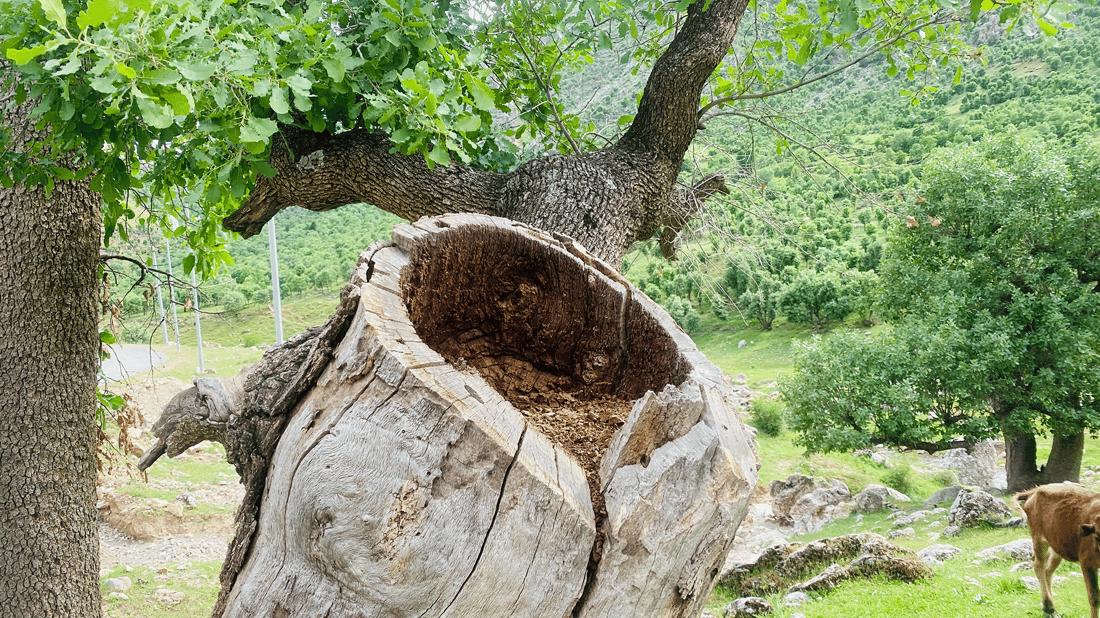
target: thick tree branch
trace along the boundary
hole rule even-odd
[[[619,143],[623,148],[650,150],[672,162],[677,169],[699,126],[699,108],[702,90],[712,73],[728,52],[748,0],[713,0],[709,3],[699,2],[690,5],[684,25],[654,66],[646,86],[634,121]]]
[[[680,232],[689,220],[697,215],[701,208],[702,204],[716,193],[730,194],[729,189],[722,174],[715,173],[707,176],[681,193],[675,194],[680,198],[668,210],[664,226],[659,239],[659,247],[662,254],[666,259],[672,260],[676,259],[675,250],[675,242]]]
[[[313,133],[285,125],[273,141],[270,162],[278,173],[274,178],[259,177],[256,186],[243,205],[223,222],[226,228],[248,237],[257,234],[266,222],[280,210],[295,205],[320,212],[353,203],[366,202],[411,221],[423,216],[463,212],[495,214],[505,176],[457,164],[429,168],[421,156],[396,153],[388,137],[378,132],[355,130],[337,134]]]
[[[922,450],[930,453],[934,453],[959,448],[969,449],[975,445],[976,441],[966,440],[956,440],[945,442],[933,442],[917,440],[896,443],[884,436],[871,436],[871,443],[878,443],[893,444],[901,449],[918,450]]]

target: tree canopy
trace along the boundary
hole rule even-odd
[[[652,64],[681,29],[690,3],[570,1],[537,3],[394,0],[335,3],[309,1],[287,4],[268,2],[105,0],[66,4],[60,0],[4,0],[0,49],[25,78],[16,95],[38,101],[34,114],[51,130],[36,159],[4,152],[0,182],[52,182],[52,178],[88,178],[104,198],[105,238],[126,232],[127,220],[148,217],[169,233],[188,236],[197,253],[194,265],[204,272],[229,259],[218,238],[218,223],[237,206],[258,178],[276,173],[269,163],[273,136],[290,127],[333,134],[363,126],[384,133],[392,150],[423,157],[429,167],[457,160],[482,169],[507,170],[531,152],[578,152],[595,147],[593,127],[559,104],[557,90],[562,73],[599,53],[615,53],[634,70]],[[811,4],[786,2],[751,6],[754,39],[719,62],[700,100],[699,120],[736,110],[739,104],[798,86],[879,51],[888,57],[888,73],[904,72],[914,81],[921,72],[959,56],[964,50],[957,36],[964,13],[972,18],[995,5],[975,0],[967,6],[911,0],[900,2],[834,0]],[[1019,21],[1021,3],[997,3],[1002,20]],[[626,117],[621,122],[636,129],[640,124]],[[77,165],[63,165],[62,152]],[[920,92],[919,81],[906,92]]]
[[[1100,232],[1100,212],[1094,188],[1100,177],[1096,161],[1100,141],[1079,144],[1071,155],[1037,140],[1011,133],[973,145],[935,151],[925,167],[920,195],[911,205],[909,224],[895,228],[883,257],[881,312],[895,329],[873,339],[855,334],[808,346],[786,388],[804,444],[815,450],[849,449],[878,439],[898,446],[949,448],[955,439],[977,440],[1002,431],[1010,444],[1021,439],[1030,450],[1030,459],[1010,471],[1010,485],[1041,479],[1034,462],[1034,434],[1050,434],[1061,440],[1099,429],[1100,403],[1094,398],[1100,387],[1100,252],[1095,240]],[[1068,455],[1055,449],[1052,461]]]

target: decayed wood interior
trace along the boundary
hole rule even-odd
[[[541,403],[552,393],[568,393],[579,400],[605,396],[634,401],[648,390],[660,391],[666,384],[678,385],[685,378],[688,366],[671,338],[635,300],[628,286],[589,274],[577,257],[553,250],[528,237],[494,228],[466,228],[435,236],[429,248],[417,252],[401,281],[411,320],[422,340],[457,367],[474,367],[505,397]]]
[[[599,485],[599,464],[616,429],[627,419],[634,401],[649,390],[659,391],[667,384],[679,385],[685,378],[688,366],[669,336],[633,296],[630,286],[592,274],[576,256],[553,250],[523,235],[505,233],[499,228],[464,228],[436,236],[428,249],[415,254],[402,279],[402,290],[411,320],[420,338],[460,371],[476,371],[521,412],[531,425],[572,454],[588,478],[598,526],[606,513]]]

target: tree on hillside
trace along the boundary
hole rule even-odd
[[[851,449],[879,440],[898,446],[936,450],[1001,433],[1006,441],[1009,490],[1022,490],[1038,484],[1078,479],[1085,432],[1100,429],[1100,312],[1100,213],[1094,190],[1100,173],[1096,160],[1100,143],[1079,144],[1071,157],[1037,140],[1011,135],[935,153],[922,175],[923,190],[909,225],[896,228],[883,259],[881,314],[896,327],[891,333],[870,339],[857,335],[811,345],[785,387],[803,443],[813,450]],[[1036,435],[1052,436],[1052,448],[1044,466],[1036,466]]]
[[[43,258],[73,265],[86,258],[87,246],[50,248],[54,222],[70,223],[87,186],[102,198],[105,241],[126,236],[131,219],[159,226],[168,234],[187,237],[194,251],[184,266],[207,273],[229,259],[219,243],[219,226],[253,235],[277,211],[295,204],[320,211],[363,200],[410,219],[446,212],[491,213],[571,236],[615,266],[631,243],[660,234],[667,249],[704,198],[725,186],[719,177],[678,186],[685,151],[704,122],[749,100],[788,90],[854,64],[867,54],[885,53],[891,71],[915,74],[961,51],[955,39],[960,19],[934,2],[860,3],[845,0],[757,9],[756,21],[773,23],[774,34],[730,55],[731,43],[748,4],[745,0],[713,0],[703,3],[423,3],[417,0],[342,3],[198,2],[3,0],[0,49],[22,76],[5,73],[5,105],[34,105],[29,117],[6,116],[1,174],[5,205],[21,190],[41,191],[44,214],[27,226],[18,249],[4,258],[26,265]],[[585,150],[581,123],[556,103],[555,88],[561,71],[617,40],[629,42],[628,55],[653,68],[636,113],[623,136],[599,150]],[[63,553],[84,556],[94,551],[91,537],[37,549],[17,543],[38,527],[25,521],[4,528],[4,547],[25,547],[18,558],[24,572]],[[65,398],[64,414],[44,414],[31,442],[56,452],[71,418],[92,419],[90,398]],[[94,364],[70,360],[61,346],[42,356],[43,374],[59,384],[75,372],[90,381]],[[90,579],[60,572],[37,572],[39,582],[66,598],[96,598]],[[67,343],[95,341],[95,327],[85,319],[64,319],[49,335]],[[35,517],[71,516],[74,528],[90,524],[90,510],[67,510],[48,500],[29,507]],[[515,166],[518,145],[556,147],[564,151]],[[769,61],[787,57],[805,70],[790,76]],[[74,293],[94,298],[94,280],[73,282]],[[997,3],[1005,19],[1020,19],[1020,4]],[[23,289],[52,294],[48,280],[26,280]],[[36,476],[19,498],[33,496],[50,479]],[[509,114],[520,119],[518,126],[498,128],[497,118]],[[22,446],[11,445],[0,453],[6,465]],[[21,357],[5,348],[4,365],[16,366]],[[8,586],[4,592],[24,599],[24,588]],[[73,237],[84,241],[97,233],[93,228]],[[80,487],[86,487],[92,472],[82,469]],[[40,136],[23,133],[32,125],[45,130]],[[977,17],[982,3],[974,0],[969,17]],[[86,609],[52,615],[93,615]],[[23,607],[5,597],[4,607]]]

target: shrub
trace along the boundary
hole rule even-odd
[[[691,302],[677,295],[670,295],[663,304],[665,309],[669,314],[686,332],[690,333],[698,329],[701,320],[701,316],[697,312]]]
[[[899,465],[886,472],[881,478],[883,484],[896,490],[904,494],[910,495],[914,493],[916,489],[916,483],[913,477],[912,469],[907,465]]]
[[[752,414],[748,423],[769,437],[777,437],[782,433],[784,426],[785,407],[781,400],[765,397],[758,397],[752,401],[751,406]]]

